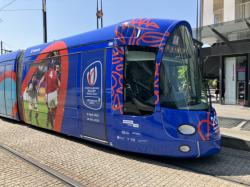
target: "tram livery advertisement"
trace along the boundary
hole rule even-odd
[[[0,56],[0,116],[9,118],[78,138],[93,141],[125,151],[156,155],[187,158],[209,156],[220,152],[221,137],[216,112],[208,101],[207,90],[203,83],[197,59],[196,49],[193,44],[191,26],[185,21],[143,18],[138,18],[119,23],[105,28],[50,42]]]

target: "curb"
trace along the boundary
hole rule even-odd
[[[222,135],[222,146],[228,147],[230,148],[243,150],[248,151],[250,151],[250,141],[245,140],[229,136],[225,135]]]

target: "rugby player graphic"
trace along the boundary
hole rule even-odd
[[[32,111],[36,112],[35,113],[35,116],[36,124],[39,125],[38,117],[38,115],[39,117],[37,99],[38,95],[38,86],[39,88],[38,83],[37,76],[35,73],[32,77],[32,78],[29,84],[28,83],[28,87],[27,91],[29,104],[29,119],[31,123],[32,121]]]
[[[47,128],[49,125],[49,121],[51,125],[52,130],[54,127],[55,113],[56,113],[58,102],[58,94],[60,86],[60,80],[58,70],[56,67],[59,66],[58,58],[52,57],[49,61],[48,67],[48,71],[44,74],[40,81],[39,86],[40,89],[40,85],[44,82],[47,83],[46,91],[47,101],[48,110],[47,123]],[[55,56],[57,56],[57,54],[52,55]]]

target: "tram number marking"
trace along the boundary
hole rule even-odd
[[[217,116],[213,116],[209,119],[211,119],[211,123],[215,132],[215,133],[219,133],[220,132],[218,123],[218,119]]]

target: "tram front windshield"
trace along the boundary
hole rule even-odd
[[[187,110],[208,110],[208,105],[207,92],[204,86],[198,64],[196,51],[193,43],[192,38],[188,30],[185,26],[179,26],[170,37],[166,46],[164,52],[161,65],[160,76],[160,102],[162,107],[172,108],[176,109]]]

